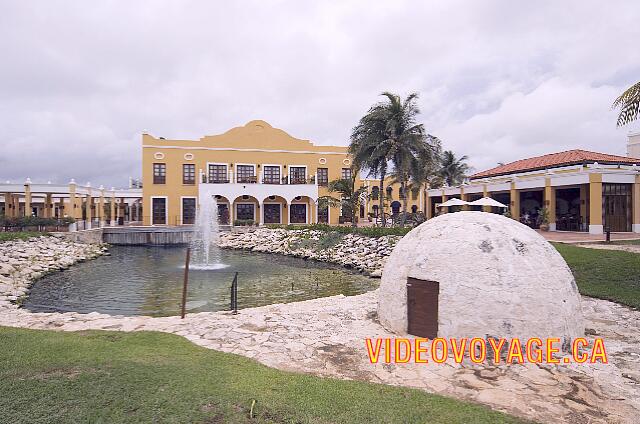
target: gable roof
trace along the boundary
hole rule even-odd
[[[469,179],[476,179],[511,174],[515,173],[553,168],[572,165],[592,163],[597,162],[601,164],[625,164],[629,165],[636,164],[640,166],[640,159],[576,149],[519,160],[471,175]]]

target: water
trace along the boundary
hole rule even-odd
[[[197,209],[195,228],[191,245],[191,262],[190,269],[199,270],[214,270],[223,269],[229,266],[220,261],[220,250],[217,245],[219,237],[218,207],[216,199],[210,195],[208,198],[204,198]]]
[[[67,270],[47,275],[33,285],[30,295],[24,306],[29,310],[41,312],[59,312],[74,311],[86,313],[94,311],[107,314],[166,316],[179,315],[184,268],[185,248],[114,246],[110,248],[111,256],[106,256],[75,265]],[[222,249],[217,251],[217,262],[227,264],[226,268],[214,270],[191,270],[187,300],[187,312],[228,310],[230,302],[230,286],[235,272],[239,272],[238,297],[239,308],[243,308],[298,301],[340,294],[355,295],[375,289],[379,281],[336,266],[284,256]]]

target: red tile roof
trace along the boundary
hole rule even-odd
[[[568,151],[554,153],[536,157],[519,160],[471,175],[469,179],[476,179],[511,174],[515,173],[561,167],[571,165],[591,163],[597,162],[601,164],[636,164],[640,166],[640,159],[594,152],[583,150],[570,150]]]

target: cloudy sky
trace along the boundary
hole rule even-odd
[[[531,155],[576,148],[624,154],[627,132],[640,129],[639,125],[617,129],[611,103],[625,88],[640,79],[640,3],[633,1],[433,1],[427,2],[311,1],[24,1],[0,0],[0,180],[67,181],[71,178],[96,185],[125,186],[129,176],[140,176],[141,132],[169,138],[193,138],[219,133],[253,119],[263,119],[297,137],[309,139],[318,144],[347,144],[351,128],[384,91],[420,93],[421,119],[429,132],[442,138],[445,147],[468,157],[476,171]]]

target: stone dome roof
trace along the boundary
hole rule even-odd
[[[573,275],[561,255],[539,233],[514,220],[490,212],[462,212],[445,214],[429,220],[411,231],[396,245],[385,266],[379,291],[378,316],[384,328],[399,334],[408,334],[407,278],[438,282],[437,299],[437,337],[467,337],[530,338],[560,337],[565,347],[569,340],[584,335],[580,298]],[[414,308],[424,307],[425,303],[418,302]]]

